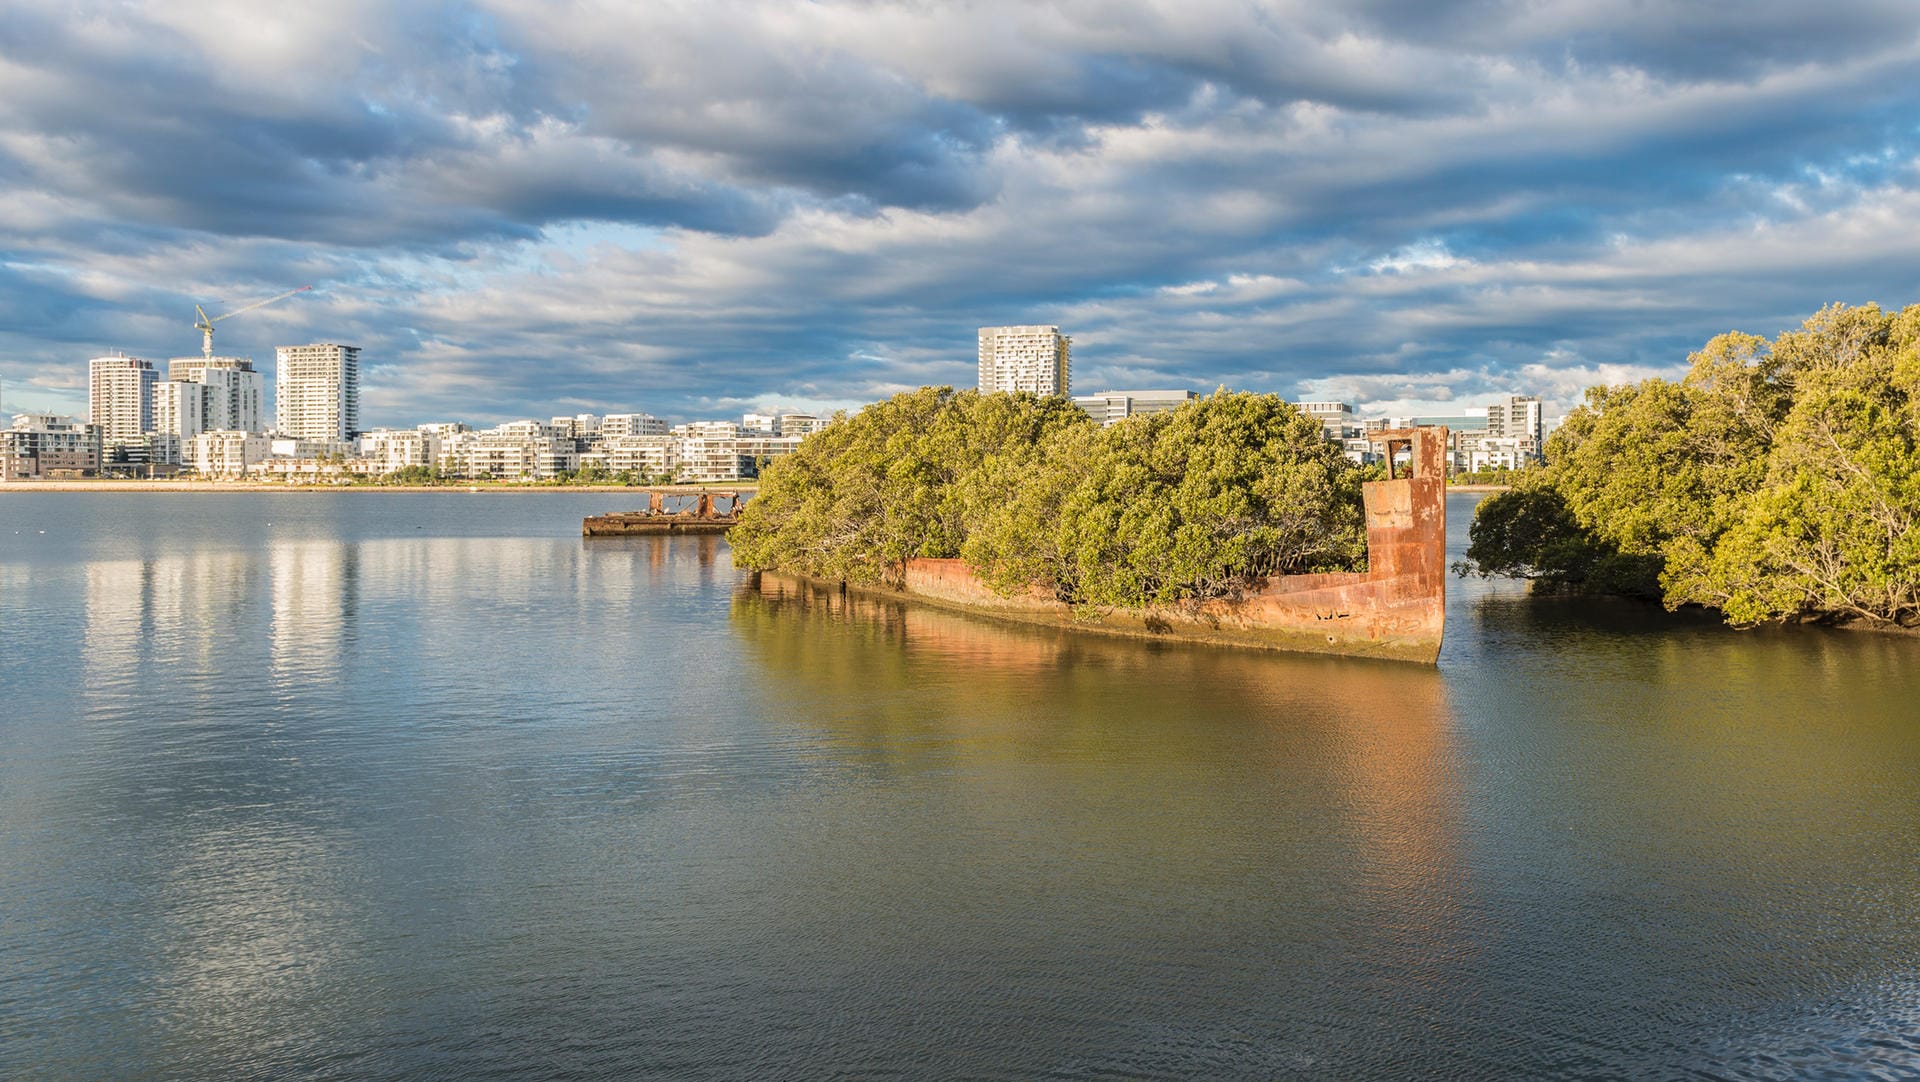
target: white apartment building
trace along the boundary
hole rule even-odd
[[[357,448],[356,443],[309,439],[279,435],[269,435],[269,453],[271,457],[285,459],[316,459],[324,457],[345,457],[354,453]]]
[[[673,477],[679,465],[679,438],[663,434],[611,436],[603,438],[600,445],[606,469],[617,473],[633,472],[646,477]]]
[[[368,462],[367,472],[377,475],[385,474],[412,467],[432,467],[436,465],[442,439],[434,434],[417,430],[380,429],[361,435],[359,442],[359,456]]]
[[[1199,398],[1196,392],[1181,390],[1157,390],[1123,391],[1109,390],[1090,395],[1075,396],[1072,402],[1104,427],[1111,425],[1128,417],[1146,415],[1171,411]]]
[[[1528,459],[1538,459],[1542,455],[1544,443],[1544,420],[1541,400],[1536,396],[1512,395],[1498,400],[1487,407],[1487,435],[1491,438],[1509,438],[1518,440],[1521,454]]]
[[[1525,449],[1526,441],[1519,437],[1482,434],[1479,438],[1466,443],[1457,459],[1462,469],[1472,472],[1495,469],[1519,469],[1528,466],[1534,457]]]
[[[785,437],[810,435],[825,428],[828,421],[816,415],[796,412],[777,411],[769,413],[750,412],[743,415],[740,427],[746,434],[762,434]]]
[[[546,433],[528,434],[525,426],[532,425],[536,431],[547,428],[537,422],[517,422],[485,432],[456,434],[446,440],[438,456],[439,468],[449,474],[470,478],[489,478],[507,480],[545,480],[578,467],[579,453],[572,438],[558,438]]]
[[[216,388],[199,382],[172,379],[154,383],[152,390],[152,433],[171,438],[172,457],[155,460],[179,464],[181,454],[189,442],[205,430],[232,427],[209,421],[224,417],[225,403],[215,401],[221,395]]]
[[[152,429],[152,389],[157,379],[157,370],[151,361],[120,354],[92,358],[89,362],[89,423],[99,426],[104,441],[136,440]]]
[[[783,436],[794,436],[805,437],[825,429],[831,422],[831,418],[805,413],[781,413],[776,418],[775,434]]]
[[[201,433],[189,441],[183,456],[199,474],[209,477],[241,477],[255,465],[271,457],[272,442],[266,435],[235,430],[214,430]]]
[[[275,428],[282,435],[333,442],[354,440],[359,430],[359,347],[331,343],[320,343],[276,348]]]
[[[695,421],[676,426],[671,430],[671,434],[685,438],[714,439],[738,439],[742,434],[741,426],[732,422],[715,420],[708,421]]]
[[[264,374],[255,370],[250,359],[230,357],[196,357],[171,358],[168,363],[168,381],[193,381],[214,389],[214,402],[206,417],[205,429],[262,432],[266,430]]]
[[[679,439],[678,459],[673,472],[676,481],[690,483],[731,482],[750,478],[756,475],[756,459],[744,450],[738,437],[714,437],[684,436]]]
[[[638,436],[666,436],[670,428],[665,421],[645,413],[606,414],[601,420],[599,432],[603,439]]]
[[[1028,326],[982,327],[978,330],[978,388],[981,394],[1024,391],[1046,396],[1070,394],[1070,337],[1060,334],[1058,326]]]

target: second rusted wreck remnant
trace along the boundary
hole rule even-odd
[[[681,533],[686,534],[723,534],[736,523],[748,495],[733,491],[685,493],[667,489],[645,489],[649,496],[648,507],[644,510],[585,517],[583,521],[583,537],[594,537]],[[690,506],[670,511],[666,507],[669,498],[692,501]]]
[[[1386,658],[1430,664],[1436,663],[1444,631],[1446,570],[1445,478],[1448,436],[1446,427],[1421,427],[1372,432],[1371,439],[1386,446],[1390,478],[1363,486],[1368,544],[1368,571],[1277,576],[1235,597],[1080,613],[1040,589],[1024,596],[1004,597],[985,585],[958,559],[913,559],[905,562],[895,586],[866,588],[1005,619],[1114,635],[1303,652]],[[1393,460],[1405,451],[1404,468]]]

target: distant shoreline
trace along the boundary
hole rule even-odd
[[[0,495],[41,492],[78,493],[183,493],[210,494],[258,492],[312,494],[357,493],[457,493],[576,494],[641,493],[654,490],[693,493],[708,491],[756,491],[757,482],[668,485],[655,486],[522,484],[490,482],[454,483],[434,485],[374,485],[292,484],[256,481],[106,480],[33,480],[0,482]]]

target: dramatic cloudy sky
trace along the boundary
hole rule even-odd
[[[85,358],[115,348],[158,359],[198,352],[193,303],[218,311],[304,283],[315,291],[221,324],[221,351],[270,361],[274,344],[331,338],[365,348],[363,422],[379,425],[637,408],[676,418],[735,413],[747,405],[849,406],[929,382],[971,383],[977,325],[1056,322],[1074,337],[1075,389],[1217,386],[1347,397],[1370,411],[1451,412],[1497,393],[1534,390],[1564,406],[1587,384],[1670,372],[1708,335],[1734,327],[1772,335],[1832,300],[1897,306],[1920,299],[1920,5],[1908,0],[1503,0],[912,2],[658,0],[259,4],[251,0],[9,1],[0,10],[0,374],[8,406],[83,412]]]

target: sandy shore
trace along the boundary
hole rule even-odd
[[[650,490],[691,493],[736,491],[753,492],[757,486],[753,483],[661,486],[579,485],[557,486],[490,483],[434,485],[294,485],[282,483],[250,481],[117,480],[36,480],[0,482],[0,495],[11,493],[94,493],[103,492],[226,493],[259,492],[314,494],[369,493],[414,493],[423,492],[532,494],[631,493],[637,495]]]

